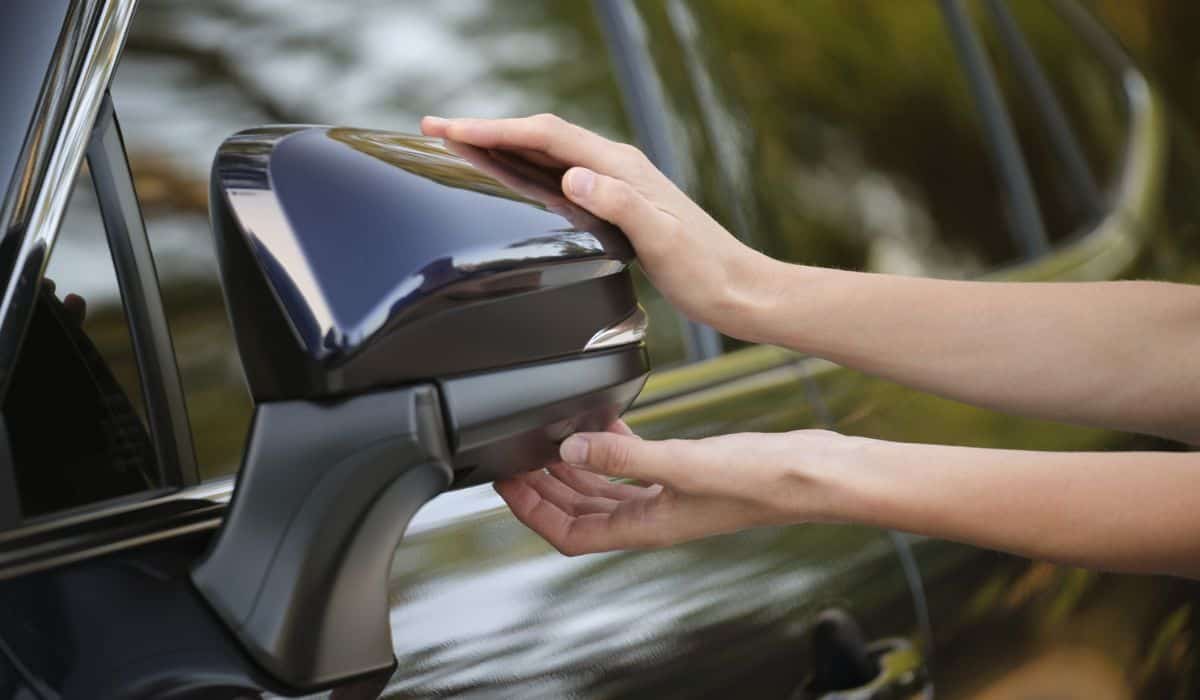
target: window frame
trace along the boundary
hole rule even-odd
[[[0,422],[0,453],[7,457],[0,471],[0,486],[7,492],[0,502],[0,532],[68,519],[80,514],[137,502],[199,483],[182,385],[177,369],[150,248],[111,99],[106,91],[87,145],[88,180],[93,188],[108,255],[105,264],[111,263],[135,363],[147,425],[146,430],[154,455],[155,483],[147,488],[114,497],[106,497],[58,511],[35,514],[24,512],[6,425]],[[24,338],[16,354],[18,364],[25,345]],[[54,252],[50,250],[46,257],[47,265]],[[65,201],[63,214],[69,205],[71,199]]]
[[[0,486],[6,494],[0,501],[0,544],[39,531],[51,522],[75,520],[82,512],[107,510],[129,502],[152,500],[166,491],[199,483],[183,394],[148,241],[108,87],[135,8],[136,0],[87,0],[69,5],[38,99],[0,217],[7,231],[3,253],[4,288],[0,303],[0,395],[2,399],[21,352],[42,279],[83,160],[87,157],[132,343],[159,475],[159,485],[138,494],[104,500],[62,513],[28,518],[21,510],[6,429],[0,424]],[[0,569],[5,558],[0,551]]]
[[[200,482],[182,383],[175,356],[150,245],[111,96],[106,90],[87,151],[87,157],[126,315],[146,408],[149,432],[154,447],[161,487],[185,487]]]

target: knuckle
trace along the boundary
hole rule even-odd
[[[531,117],[530,121],[541,129],[548,130],[556,129],[561,127],[566,123],[563,119],[552,113],[540,113]]]
[[[618,147],[623,162],[629,167],[636,169],[642,168],[649,164],[649,160],[640,148],[628,143],[621,143]]]
[[[681,222],[677,217],[667,214],[655,218],[656,225],[654,231],[655,235],[647,237],[640,241],[639,255],[651,259],[661,259],[675,257],[686,235]]]
[[[611,207],[615,211],[620,211],[630,209],[636,202],[637,194],[629,184],[621,180],[611,179],[607,198]]]
[[[646,162],[648,159],[642,150],[635,145],[630,143],[624,143],[619,146],[621,153],[630,161],[639,162]]]
[[[615,476],[622,476],[628,473],[632,459],[631,452],[628,445],[621,441],[605,441],[601,443],[600,458],[603,467],[611,474]]]
[[[519,136],[520,145],[524,147],[536,150],[545,150],[551,141],[547,130],[539,127],[535,123],[531,123],[529,128],[525,129]]]
[[[563,505],[563,509],[568,515],[573,516],[579,515],[585,504],[585,499],[577,494],[571,494],[565,501]]]

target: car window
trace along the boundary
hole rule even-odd
[[[1020,260],[1023,253],[1013,237],[1012,218],[958,54],[937,2],[869,3],[822,0],[794,3],[783,0],[689,2],[670,0],[666,20],[677,39],[689,47],[696,67],[687,79],[711,92],[717,109],[698,109],[732,182],[726,188],[740,193],[744,238],[769,254],[789,261],[888,272],[964,277]],[[1080,55],[1078,43],[1050,10],[1021,2],[1018,17],[1061,97],[1066,113],[1080,127],[1089,164],[1102,176],[1112,170],[1119,135],[1113,85],[1094,62]],[[1064,193],[1061,177],[1042,136],[1032,101],[1022,94],[1007,63],[996,68],[1004,95],[1012,100],[1011,116],[1026,153],[1035,155],[1030,166],[1051,241],[1077,233],[1085,218]],[[969,2],[970,15],[982,28],[989,20],[981,7]],[[1001,50],[989,32],[985,47]]]
[[[1022,0],[971,6],[976,10],[973,17],[987,48],[998,83],[1012,118],[1033,184],[1049,241],[1060,244],[1090,230],[1107,209],[1116,181],[1128,135],[1128,111],[1119,71],[1103,62],[1098,51],[1048,3],[1038,0]],[[1006,32],[1006,26],[1014,28],[1037,64],[1053,99],[1041,100],[1021,68],[1011,29]],[[1062,151],[1066,140],[1074,142],[1087,174],[1075,177]],[[1070,137],[1061,138],[1048,123],[1047,109],[1059,111]],[[1095,196],[1087,192],[1094,187]]]
[[[160,484],[148,431],[137,365],[108,242],[90,176],[85,166],[74,186],[18,358],[3,408],[9,443],[12,452],[20,512],[25,519],[154,488]]]
[[[0,696],[17,700],[25,699],[32,700],[40,696],[28,685],[26,680],[27,676],[17,671],[7,654],[0,655]],[[0,644],[7,644],[4,640],[0,638]]]
[[[208,167],[219,143],[234,132],[265,123],[324,123],[416,132],[422,114],[501,116],[552,111],[620,140],[632,138],[606,57],[604,40],[589,3],[556,1],[444,3],[372,0],[350,4],[334,0],[190,3],[167,0],[142,1],[112,89],[160,277],[183,380],[202,474],[209,477],[234,471],[252,412],[221,297],[207,217]],[[674,311],[638,275],[639,293],[651,319],[648,346],[656,369],[682,362],[686,352]]]

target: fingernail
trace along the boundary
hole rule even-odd
[[[577,435],[572,435],[563,442],[560,447],[560,456],[563,461],[569,464],[582,464],[586,462],[588,454],[588,443],[585,437]]]
[[[595,174],[591,171],[585,168],[576,167],[570,171],[568,178],[568,187],[573,195],[580,198],[584,198],[588,196],[594,187],[595,179]]]
[[[442,117],[427,115],[421,120],[426,124],[435,127],[440,127],[445,126],[449,123],[448,119]]]

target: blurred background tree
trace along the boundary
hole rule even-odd
[[[207,168],[220,140],[240,129],[271,122],[327,123],[412,131],[421,113],[497,116],[552,111],[618,139],[633,140],[598,20],[590,2],[549,0],[358,0],[213,0],[142,0],[113,88],[164,289],[204,472],[212,476],[234,470],[251,412],[220,294],[207,219]],[[960,67],[934,0],[635,0],[640,27],[661,81],[684,162],[682,178],[703,205],[752,244],[786,260],[918,274],[967,276],[1016,258],[1007,215]],[[1182,157],[1200,123],[1200,4],[1192,0],[1086,0],[1156,80],[1179,117],[1172,135],[1173,178],[1193,186],[1177,187],[1171,242],[1179,259],[1197,259],[1196,157]],[[1043,0],[1011,0],[1011,5],[1063,102],[1099,180],[1106,183],[1120,162],[1124,136],[1119,81],[1103,70]],[[1052,239],[1066,241],[1089,223],[1064,190],[1034,111],[977,3],[970,2],[1009,104]],[[58,280],[61,289],[88,296],[90,318],[107,319],[120,307],[111,287],[88,279],[86,260],[96,252],[67,234],[54,253],[77,278]],[[659,366],[683,357],[673,312],[643,284]],[[127,342],[110,352],[115,364],[131,368]]]

